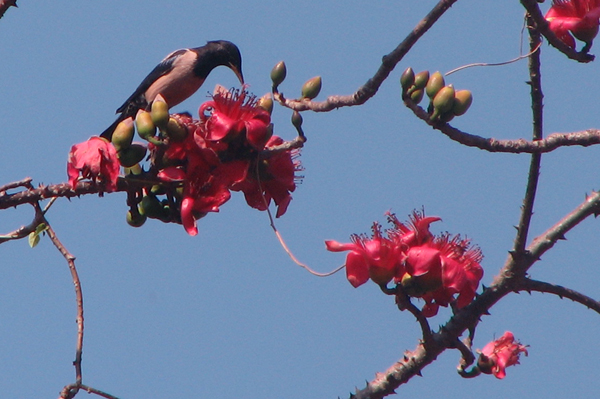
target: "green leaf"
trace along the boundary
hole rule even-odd
[[[28,241],[31,248],[33,248],[39,243],[40,239],[39,233],[35,232],[31,232],[28,237]]]

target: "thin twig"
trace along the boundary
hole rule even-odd
[[[519,56],[511,60],[497,63],[474,63],[461,66],[445,73],[445,76],[448,76],[454,73],[468,68],[475,67],[479,67],[500,66],[507,65],[528,57],[538,50],[543,42],[539,41],[541,42],[532,50],[527,54]]]
[[[490,152],[499,153],[547,153],[555,150],[561,147],[574,146],[581,146],[585,147],[600,144],[600,129],[590,129],[583,131],[568,133],[555,133],[548,135],[546,139],[529,141],[525,139],[505,140],[500,140],[492,138],[486,138],[476,135],[464,132],[454,127],[449,124],[431,119],[429,114],[421,107],[408,98],[403,98],[404,104],[419,118],[435,129],[440,131],[452,140],[469,147],[473,147]]]
[[[16,188],[20,187],[33,188],[31,184],[32,178],[28,177],[19,181],[13,182],[0,186],[0,196],[6,195],[6,191]]]
[[[83,348],[84,326],[84,319],[83,296],[80,279],[74,262],[75,258],[60,241],[53,230],[48,221],[43,219],[47,226],[47,232],[51,241],[67,261],[71,274],[75,290],[76,297],[77,317],[76,316],[77,328],[76,355],[73,363],[76,373],[75,389],[68,389],[69,395],[64,398],[73,397],[76,393],[82,382],[82,358]]]
[[[561,298],[567,298],[575,302],[583,305],[590,309],[591,309],[600,314],[600,301],[594,299],[576,291],[562,286],[526,278],[521,281],[517,287],[517,290],[530,292],[533,291],[544,293],[548,293],[556,295]]]
[[[307,265],[299,261],[291,251],[288,247],[286,243],[278,230],[275,225],[274,220],[270,211],[269,207],[269,203],[266,198],[264,194],[260,177],[259,167],[259,163],[257,161],[255,172],[259,189],[270,223],[270,225],[283,249],[294,263],[303,268],[311,274],[320,277],[327,277],[332,275],[343,269],[345,265],[340,266],[337,268],[329,272],[323,273],[316,272]]]

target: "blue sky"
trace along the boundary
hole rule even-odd
[[[266,213],[249,208],[239,192],[220,211],[199,221],[199,236],[189,237],[180,226],[151,221],[137,230],[125,224],[125,193],[57,201],[48,216],[60,239],[76,257],[85,299],[84,383],[123,398],[171,397],[270,398],[345,397],[416,346],[420,329],[410,314],[400,311],[372,283],[353,289],[342,273],[325,279],[311,276],[288,259],[270,229]],[[382,56],[392,51],[436,1],[240,2],[169,1],[35,2],[23,0],[0,20],[1,104],[0,184],[31,176],[37,185],[66,181],[66,159],[70,146],[104,130],[114,119],[114,111],[160,59],[177,48],[198,46],[216,38],[234,41],[242,50],[244,74],[252,92],[260,96],[270,90],[269,72],[274,64],[285,59],[289,76],[280,88],[289,98],[299,94],[303,81],[320,74],[324,85],[321,96],[352,93],[377,70]],[[524,12],[518,1],[503,2],[460,0],[397,66],[375,97],[362,106],[303,116],[308,141],[302,152],[304,177],[286,214],[276,223],[297,257],[319,271],[331,270],[344,262],[344,255],[325,252],[324,239],[348,240],[350,234],[368,232],[373,220],[385,221],[384,212],[390,209],[403,219],[416,208],[444,218],[431,229],[467,235],[484,250],[484,284],[489,284],[504,262],[514,239],[529,161],[526,155],[492,154],[460,146],[415,118],[401,103],[398,79],[404,68],[444,72],[468,63],[505,61],[519,55]],[[447,351],[418,378],[398,390],[399,394],[417,398],[595,397],[600,390],[596,363],[600,317],[582,306],[544,294],[513,294],[497,305],[478,327],[475,348],[510,329],[531,351],[502,381],[486,375],[467,381],[457,375],[458,352]],[[0,246],[0,395],[4,397],[56,397],[64,385],[74,381],[73,361],[76,335],[74,293],[67,264],[46,238],[32,251],[24,240]],[[475,102],[467,114],[451,122],[459,129],[486,137],[516,138],[532,136],[526,61],[501,67],[468,69],[449,76],[446,82],[473,92]],[[597,93],[600,83],[597,63],[577,65],[544,43],[542,53],[546,134],[598,128]],[[599,186],[596,166],[599,148],[564,148],[543,156],[540,185],[531,232],[532,238],[546,230]],[[598,268],[600,227],[595,219],[584,221],[529,271],[534,278],[564,285],[599,299]],[[236,86],[236,77],[225,67],[215,70],[196,94],[174,110],[195,112],[215,85]],[[2,211],[1,234],[30,222],[31,208]],[[275,133],[287,139],[294,138],[289,111],[278,106],[274,112]],[[443,324],[450,314],[444,308],[431,324]]]

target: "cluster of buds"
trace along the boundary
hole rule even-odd
[[[287,75],[287,68],[284,61],[280,61],[272,68],[270,75],[272,82],[272,94],[281,100],[283,100],[283,95],[279,91],[279,86],[285,79]],[[316,98],[320,93],[322,85],[322,80],[320,76],[315,76],[304,83],[301,89],[301,96],[295,101],[307,101]],[[305,138],[304,134],[301,127],[303,121],[302,117],[298,111],[294,111],[292,115],[291,122],[296,128],[300,137]]]
[[[410,66],[402,74],[400,80],[403,98],[409,99],[416,104],[420,103],[426,93],[430,100],[428,111],[432,120],[444,122],[449,122],[456,116],[464,115],[471,105],[473,100],[472,93],[468,90],[455,90],[452,84],[446,85],[443,75],[438,71],[430,75],[429,71],[423,71],[416,74]]]
[[[242,191],[249,206],[265,211],[273,199],[277,207],[277,218],[285,213],[296,185],[296,174],[301,168],[297,158],[298,150],[284,146],[284,140],[274,135],[271,120],[272,101],[269,96],[259,99],[247,93],[246,89],[228,91],[218,85],[211,99],[200,106],[198,119],[194,119],[189,113],[169,115],[168,106],[160,96],[152,103],[150,110],[139,110],[135,119],[127,118],[119,123],[111,139],[112,145],[102,138],[94,137],[87,142],[102,142],[102,154],[109,154],[108,146],[112,152],[108,157],[116,167],[116,171],[111,169],[110,181],[117,181],[119,164],[124,167],[126,176],[143,187],[129,192],[127,222],[134,227],[142,226],[148,217],[167,222],[181,223],[190,235],[197,235],[196,221],[210,212],[218,212],[220,206],[230,199],[232,191]],[[70,153],[69,170],[83,160]],[[148,144],[132,143],[135,131]],[[75,176],[89,168],[73,170]],[[141,164],[143,160],[149,160],[149,165]],[[88,158],[93,164],[98,158]],[[80,177],[72,179],[73,186]],[[105,176],[106,172],[95,175]]]
[[[331,240],[325,242],[328,250],[334,252],[349,251],[345,264],[348,281],[356,288],[370,279],[382,287],[393,281],[402,294],[423,299],[425,303],[422,312],[424,316],[429,317],[436,315],[440,305],[445,307],[454,301],[459,309],[472,302],[484,271],[480,265],[482,254],[479,248],[472,247],[469,240],[447,234],[435,236],[429,231],[429,224],[439,221],[440,217],[427,217],[422,213],[415,211],[407,224],[400,222],[395,215],[388,213],[388,221],[393,227],[382,233],[379,223],[374,223],[371,238],[364,235],[352,235],[352,243],[341,243]]]

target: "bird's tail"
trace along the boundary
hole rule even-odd
[[[126,118],[123,114],[120,114],[114,122],[100,134],[100,137],[102,137],[110,141],[115,130],[118,124]]]

